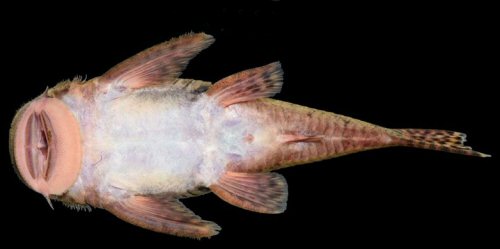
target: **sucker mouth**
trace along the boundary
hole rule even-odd
[[[70,188],[76,181],[79,175],[82,165],[81,133],[79,124],[74,115],[63,101],[53,98],[47,98],[42,96],[27,104],[20,109],[14,118],[11,129],[9,142],[14,168],[22,180],[27,186],[46,197],[54,195],[60,195]]]
[[[51,152],[54,146],[53,139],[53,128],[50,119],[44,110],[38,113],[32,113],[28,119],[25,134],[25,151],[26,161],[30,175],[34,179],[42,178],[47,181],[50,179],[53,174],[53,163],[51,159]]]

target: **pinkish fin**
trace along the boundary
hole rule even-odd
[[[190,33],[157,45],[143,51],[113,67],[104,74],[99,80],[100,83],[112,83],[115,87],[129,89],[134,89],[157,84],[169,83],[178,77],[184,69],[189,61],[202,50],[206,48],[214,42],[214,37],[203,33]]]
[[[212,222],[203,220],[186,207],[174,196],[132,196],[122,201],[114,202],[105,206],[106,209],[121,219],[135,225],[158,232],[172,235],[196,238],[210,237],[219,233],[220,227],[216,224]]]
[[[215,83],[207,92],[208,95],[214,97],[218,103],[225,107],[237,103],[249,101],[265,97],[272,97],[281,90],[282,84],[282,70],[279,62],[276,62],[260,67],[247,70],[227,77]]]
[[[238,207],[248,210],[261,213],[267,213],[271,214],[282,213],[286,208],[288,193],[287,183],[284,177],[276,173],[242,173],[229,171],[222,176],[217,184],[210,186],[210,189],[219,197],[229,203]]]

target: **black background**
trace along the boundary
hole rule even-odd
[[[371,5],[355,4],[351,6],[307,4],[289,4],[277,1],[268,1],[245,5],[200,5],[192,3],[183,6],[131,5],[127,8],[80,5],[74,6],[21,6],[3,9],[8,15],[2,16],[3,96],[1,131],[3,143],[1,167],[3,232],[2,239],[15,242],[29,242],[58,246],[63,239],[79,245],[99,245],[104,242],[119,245],[203,246],[226,245],[232,246],[306,243],[310,245],[421,245],[477,245],[490,242],[498,225],[498,158],[497,135],[498,93],[492,85],[498,83],[497,46],[491,6],[449,5]],[[148,47],[190,31],[210,33],[217,42],[191,62],[182,77],[214,81],[233,73],[279,60],[285,72],[285,83],[278,99],[343,114],[388,127],[437,128],[466,132],[474,149],[493,154],[493,158],[485,159],[413,149],[397,148],[366,152],[280,171],[288,180],[290,193],[287,212],[279,215],[256,214],[229,205],[211,195],[186,200],[185,204],[205,219],[215,221],[223,228],[219,236],[199,241],[154,233],[125,223],[103,210],[95,210],[90,213],[71,211],[57,203],[53,212],[41,197],[23,185],[12,170],[7,147],[9,124],[17,108],[59,81],[81,75],[91,78],[99,75],[120,61]],[[25,236],[20,241],[15,236]]]

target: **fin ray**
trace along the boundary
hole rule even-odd
[[[286,205],[288,194],[288,190],[285,178],[284,177],[276,173],[243,173],[227,171],[217,183],[209,187],[217,196],[229,203],[238,207],[255,212],[272,214],[277,213],[282,213],[286,209]]]
[[[190,33],[159,44],[143,51],[118,64],[102,75],[99,79],[100,84],[108,84],[110,83],[119,88],[134,89],[157,84],[169,83],[178,77],[184,69],[189,61],[202,50],[206,48],[214,42],[214,37],[203,33]]]
[[[167,195],[163,196],[143,196],[135,195],[123,200],[111,203],[105,206],[106,209],[118,217],[132,224],[158,232],[180,236],[195,238],[210,237],[217,234],[220,229],[218,225],[212,222],[203,220],[182,204],[176,197]]]
[[[224,107],[226,107],[237,103],[249,101],[265,97],[271,97],[281,91],[282,83],[282,70],[279,62],[275,62],[264,66],[251,69],[240,72],[227,77],[217,82],[207,91],[207,95],[214,97],[218,103]]]
[[[427,129],[400,129],[394,130],[397,134],[397,143],[403,146],[427,149],[447,152],[471,156],[484,157],[490,157],[490,155],[475,151],[469,146],[465,146],[464,144],[466,140],[466,134],[453,131]]]

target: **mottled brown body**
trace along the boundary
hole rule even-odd
[[[228,165],[229,170],[241,172],[258,172],[275,170],[280,168],[317,161],[366,150],[385,147],[394,145],[392,137],[394,132],[388,129],[345,116],[271,99],[263,99],[240,104],[250,119],[258,120],[281,127],[280,133],[276,138],[281,143],[272,150],[267,151],[266,155],[261,155],[257,158],[243,158]],[[300,149],[296,146],[300,142]]]
[[[185,35],[157,45],[138,54],[112,68],[102,75],[85,82],[79,79],[60,83],[24,106],[14,118],[10,135],[11,154],[17,172],[26,184],[49,200],[54,199],[73,205],[88,205],[106,209],[121,219],[144,228],[163,233],[198,238],[215,236],[221,228],[216,224],[202,219],[182,204],[179,199],[200,195],[211,191],[228,203],[252,211],[271,214],[284,212],[287,204],[288,186],[284,177],[271,171],[290,166],[312,162],[366,150],[392,146],[408,146],[482,157],[489,157],[464,145],[466,134],[450,131],[414,129],[389,129],[337,114],[271,99],[281,89],[283,77],[280,63],[276,62],[231,75],[212,84],[204,81],[178,78],[190,59],[214,41],[212,36],[201,33]]]

